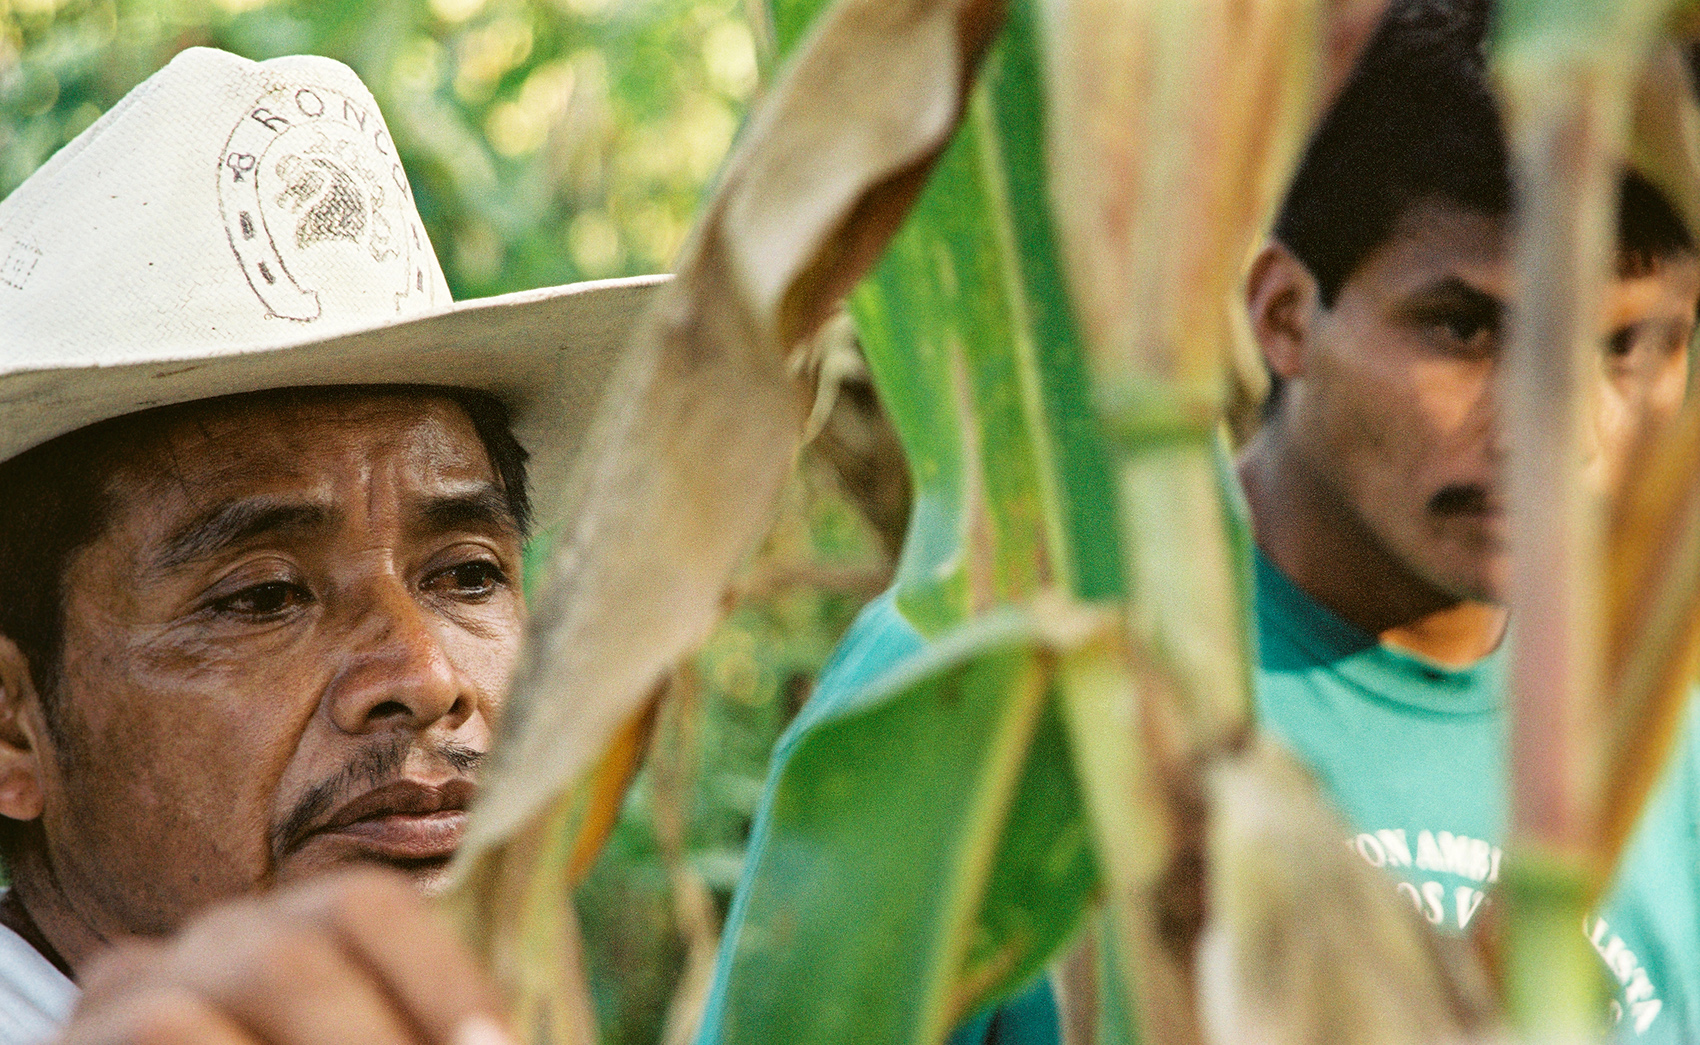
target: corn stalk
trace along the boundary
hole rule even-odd
[[[1700,668],[1700,495],[1700,408],[1692,403],[1670,430],[1643,432],[1626,489],[1612,506],[1607,530],[1606,693],[1612,711],[1605,757],[1606,796],[1603,853],[1607,860],[1617,859],[1660,769],[1666,764],[1690,686]],[[1674,41],[1666,40],[1646,63],[1636,91],[1630,141],[1630,162],[1672,201],[1693,233],[1700,236],[1700,112],[1689,71]]]
[[[1284,3],[1132,5],[1084,2],[1056,5],[1051,80],[1058,218],[1117,475],[1124,537],[1130,682],[1118,699],[1101,683],[1075,689],[1077,750],[1098,749],[1080,763],[1106,859],[1120,961],[1132,970],[1126,1003],[1152,1041],[1434,1040],[1482,1025],[1484,986],[1468,965],[1445,959],[1376,883],[1329,842],[1344,830],[1307,779],[1280,755],[1250,740],[1250,664],[1245,635],[1249,537],[1222,494],[1217,426],[1226,402],[1230,299],[1312,114],[1348,68],[1381,5]],[[1201,956],[1173,943],[1173,882],[1195,860],[1209,887]],[[1161,816],[1139,833],[1125,811],[1151,805],[1152,786],[1171,796]],[[1112,756],[1105,735],[1145,746],[1147,763]],[[1343,924],[1329,928],[1309,922],[1323,906],[1342,913]],[[1289,876],[1281,870],[1298,853],[1305,873]],[[1281,941],[1281,959],[1270,959],[1266,942]]]
[[[1502,4],[1494,58],[1519,191],[1515,261],[1518,285],[1530,289],[1511,329],[1504,399],[1513,560],[1513,818],[1503,958],[1507,1007],[1520,1031],[1548,1040],[1583,1040],[1601,1031],[1604,994],[1601,968],[1575,928],[1595,903],[1668,750],[1693,662],[1695,607],[1679,585],[1693,583],[1693,419],[1673,436],[1644,433],[1653,461],[1630,486],[1608,531],[1608,501],[1584,476],[1592,435],[1592,389],[1602,342],[1602,289],[1614,275],[1616,192],[1637,116],[1636,157],[1692,223],[1696,214],[1691,87],[1670,53],[1649,64],[1659,32],[1675,5],[1665,2],[1545,4],[1513,0]]]
[[[671,668],[699,645],[721,614],[730,574],[769,526],[808,414],[808,391],[793,378],[795,349],[809,341],[894,232],[955,123],[972,70],[997,26],[999,6],[982,0],[862,0],[838,6],[754,115],[666,290],[642,324],[594,426],[585,466],[575,480],[575,523],[551,560],[503,724],[503,737],[456,863],[457,887],[447,902],[514,999],[518,1026],[531,1042],[586,1042],[596,1035],[581,966],[570,891],[605,837],[648,732],[646,721]]]
[[[894,594],[897,610],[930,644],[924,656],[823,706],[783,744],[738,909],[733,911],[708,1041],[932,1041],[1042,967],[1076,927],[1098,872],[1108,892],[1102,984],[1076,979],[1098,1012],[1070,1012],[1071,1031],[1111,1040],[1196,1041],[1203,1035],[1192,968],[1205,860],[1231,870],[1212,886],[1239,900],[1261,895],[1254,853],[1285,844],[1357,888],[1347,915],[1387,926],[1369,949],[1329,956],[1346,994],[1288,980],[1276,996],[1240,990],[1212,1029],[1221,1040],[1271,1032],[1290,1017],[1308,1027],[1350,1025],[1341,1013],[1380,1007],[1405,1041],[1475,1025],[1480,1015],[1409,913],[1334,841],[1344,833],[1305,778],[1272,752],[1250,744],[1246,531],[1223,498],[1216,432],[1225,400],[1230,290],[1317,101],[1314,81],[1339,82],[1344,41],[1361,40],[1379,5],[1042,2],[1016,2],[962,126],[910,221],[852,304],[871,367],[916,475],[916,507]],[[1218,937],[1224,990],[1263,977],[1252,946],[1271,909],[1241,901]],[[1242,804],[1255,794],[1275,795],[1282,837],[1232,829],[1205,839],[1206,824],[1238,824]],[[805,0],[775,4],[779,46],[804,38]],[[1298,914],[1289,909],[1273,925],[1290,936]],[[1388,981],[1411,985],[1387,1005]]]

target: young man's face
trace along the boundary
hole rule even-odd
[[[476,765],[490,743],[492,714],[508,683],[521,635],[520,535],[481,441],[463,410],[445,398],[377,395],[286,405],[259,403],[204,411],[171,427],[162,449],[119,470],[106,531],[70,561],[65,580],[63,681],[58,694],[62,747],[43,754],[43,830],[58,887],[99,931],[159,932],[209,901],[359,861],[398,866],[428,886],[438,880],[459,839]]]
[[[1502,446],[1497,423],[1496,385],[1503,363],[1505,315],[1514,299],[1505,220],[1431,203],[1409,211],[1393,238],[1368,257],[1342,287],[1331,309],[1313,304],[1307,314],[1301,368],[1290,376],[1281,406],[1283,431],[1315,479],[1335,497],[1347,524],[1426,586],[1447,597],[1499,602],[1507,584]],[[1613,488],[1642,427],[1667,421],[1681,408],[1687,378],[1686,350],[1700,296],[1700,261],[1688,255],[1662,260],[1648,273],[1614,280],[1605,295],[1607,337],[1600,350],[1590,473],[1603,490]]]

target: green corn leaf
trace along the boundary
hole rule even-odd
[[[779,780],[766,836],[755,853],[744,920],[733,949],[719,1038],[723,1043],[936,1042],[992,995],[1027,978],[1076,925],[1093,881],[1089,839],[1082,829],[1066,835],[1041,829],[1050,821],[1081,823],[1069,776],[1064,736],[1053,700],[1053,660],[1033,619],[1006,609],[983,616],[940,637],[924,654],[816,720],[791,751]],[[998,860],[1008,824],[1020,859]],[[990,920],[982,914],[984,896],[1007,894]]]
[[[1114,490],[1051,229],[1037,4],[1011,4],[1001,42],[988,58],[964,122],[911,215],[874,272],[851,298],[859,333],[886,407],[903,441],[915,481],[915,508],[897,580],[898,607],[923,634],[938,634],[992,603],[1024,601],[1045,585],[1060,584],[1084,598],[1115,597],[1122,583]],[[1057,946],[1096,884],[1096,867],[1087,859],[1067,875],[1068,888],[1025,889],[1045,853],[1074,850],[1089,836],[1069,766],[1048,717],[1031,752],[978,918],[962,975],[993,996],[1033,975]],[[800,39],[815,3],[775,3],[774,22],[781,48]]]
[[[1044,101],[1036,3],[1011,4],[1002,40],[988,59],[965,120],[904,227],[851,302],[863,346],[914,475],[915,508],[897,579],[899,606],[923,634],[934,633],[995,602],[1023,599],[1049,583],[1064,585],[1085,598],[1112,597],[1120,592],[1120,555],[1105,454],[1091,405],[1087,374],[1051,230],[1044,146]],[[816,0],[778,0],[772,10],[781,47],[802,38],[807,21],[823,5]]]

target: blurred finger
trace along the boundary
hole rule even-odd
[[[167,975],[201,997],[266,1045],[327,1045],[341,1041],[366,1045],[417,1045],[421,1040],[384,982],[348,953],[339,939],[319,925],[268,912],[269,917],[254,917],[252,912],[239,908],[199,922],[171,953]]]
[[[288,907],[298,916],[314,919],[332,932],[359,966],[388,989],[423,1041],[436,1045],[501,1045],[512,1040],[502,1026],[500,998],[482,970],[471,959],[451,930],[404,879],[376,872],[353,872],[312,885],[291,898]],[[469,1034],[475,1041],[460,1041]]]
[[[109,1006],[85,1016],[81,1010],[58,1041],[58,1045],[259,1045],[243,1027],[192,993],[180,991],[163,991],[129,998],[129,1005]]]
[[[139,995],[149,984],[157,983],[157,972],[165,952],[164,945],[150,941],[127,941],[112,946],[94,958],[78,975],[78,985],[82,991],[77,1008],[80,1013],[98,1010],[113,1000]]]

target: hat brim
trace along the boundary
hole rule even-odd
[[[498,397],[512,412],[514,433],[528,452],[537,520],[544,529],[556,524],[575,460],[623,346],[656,287],[669,277],[655,275],[572,284],[457,303],[445,310],[381,326],[233,354],[157,360],[116,366],[65,367],[0,375],[0,461],[87,425],[150,408],[237,393],[303,386],[409,384],[484,390]]]

